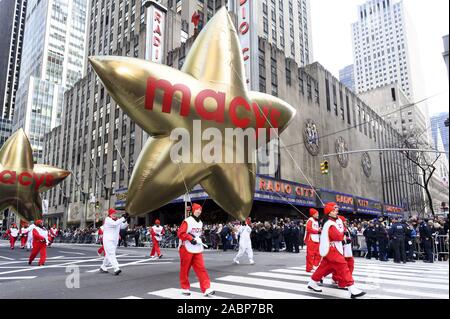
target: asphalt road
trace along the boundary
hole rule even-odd
[[[97,246],[93,245],[55,244],[48,249],[48,258],[45,266],[37,267],[37,259],[31,267],[27,264],[29,252],[20,249],[10,250],[6,241],[0,241],[0,298],[5,299],[27,298],[58,299],[122,299],[183,298],[179,292],[179,257],[176,249],[162,249],[163,259],[150,260],[148,248],[119,248],[117,254],[123,272],[118,276],[98,272],[102,259],[96,255]],[[322,294],[310,292],[306,287],[310,275],[304,272],[305,253],[296,254],[283,252],[275,253],[255,252],[256,265],[249,265],[245,257],[239,266],[232,263],[236,251],[205,251],[204,258],[213,286],[217,292],[215,298],[278,298],[283,299],[348,298],[346,291],[333,288],[327,278]],[[358,286],[367,291],[367,298],[376,299],[449,298],[449,270],[448,263],[443,262],[430,265],[420,262],[403,265],[356,258],[355,280]],[[202,298],[194,272],[191,270],[192,298]]]

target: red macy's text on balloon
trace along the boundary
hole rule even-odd
[[[261,106],[256,103],[250,104],[244,97],[238,96],[232,99],[229,105],[229,109],[228,114],[232,123],[238,128],[245,129],[249,127],[253,115],[256,122],[256,129],[263,128],[268,120],[273,128],[279,128],[279,119],[281,115],[280,111],[270,106],[265,105]],[[178,92],[181,94],[181,102],[180,115],[184,117],[189,116],[192,93],[189,87],[181,83],[173,84],[166,80],[149,77],[147,81],[147,87],[145,101],[145,108],[152,111],[157,90],[164,91],[162,109],[162,113],[171,113],[174,94]],[[225,118],[226,94],[209,89],[201,90],[198,95],[194,97],[194,103],[196,111],[201,118],[208,121],[215,121],[218,123],[225,123]],[[218,107],[213,111],[208,111],[205,107],[204,103],[206,99],[213,99]],[[248,115],[239,117],[237,110],[243,107],[248,113]]]
[[[19,184],[23,186],[30,186],[34,185],[35,190],[38,190],[43,184],[45,187],[49,187],[53,185],[53,176],[50,174],[38,174],[26,172],[19,173],[15,171],[9,170],[4,170],[0,172],[0,184],[12,185]]]

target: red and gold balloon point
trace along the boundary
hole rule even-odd
[[[4,143],[0,151],[0,211],[9,208],[13,209],[19,216],[22,220],[29,221],[42,218],[42,203],[40,194],[49,190],[64,180],[71,172],[48,165],[34,164],[32,148],[28,139],[24,131],[21,128]]]
[[[170,158],[171,148],[178,142],[169,138],[173,129],[182,128],[192,134],[200,122],[201,132],[213,128],[219,131],[224,137],[226,129],[262,129],[276,128],[280,134],[296,114],[295,109],[287,103],[273,96],[248,90],[246,86],[243,56],[237,32],[227,11],[225,8],[219,10],[197,37],[180,71],[167,66],[140,59],[112,56],[98,56],[89,58],[91,64],[111,96],[129,116],[136,123],[151,136],[142,150],[131,177],[127,199],[126,210],[132,215],[141,215],[155,210],[168,203],[200,184],[210,197],[222,208],[237,219],[244,220],[250,213],[254,197],[255,183],[255,160],[249,157],[245,163],[207,163],[201,160],[201,154],[191,151],[190,162],[177,163]],[[223,149],[241,147],[245,149],[234,149],[235,153],[240,152],[247,154],[246,145],[231,145],[223,141]]]

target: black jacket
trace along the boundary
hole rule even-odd
[[[364,230],[363,235],[365,236],[366,240],[376,240],[376,232],[375,227],[369,227]]]
[[[400,223],[397,222],[397,223],[392,224],[389,230],[389,235],[392,239],[396,240],[397,239],[405,239],[406,232],[406,228],[404,224]]]

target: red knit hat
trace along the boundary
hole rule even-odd
[[[325,215],[327,215],[334,210],[337,205],[335,202],[330,202],[325,205],[324,210]]]
[[[35,223],[37,225],[42,225],[43,223],[43,221],[41,220],[36,220]]]
[[[160,225],[160,221],[158,218],[155,222],[156,225]]]
[[[314,215],[319,213],[316,209],[312,208],[311,207],[309,211],[310,213],[309,212],[310,217],[314,216]]]
[[[246,224],[249,225],[251,224],[251,219],[252,218],[248,217],[246,219]]]
[[[108,210],[108,216],[110,216],[116,213],[117,211],[115,209],[111,208]]]
[[[194,212],[199,209],[200,209],[200,211],[202,210],[202,206],[196,203],[193,203],[192,206],[192,212]]]

